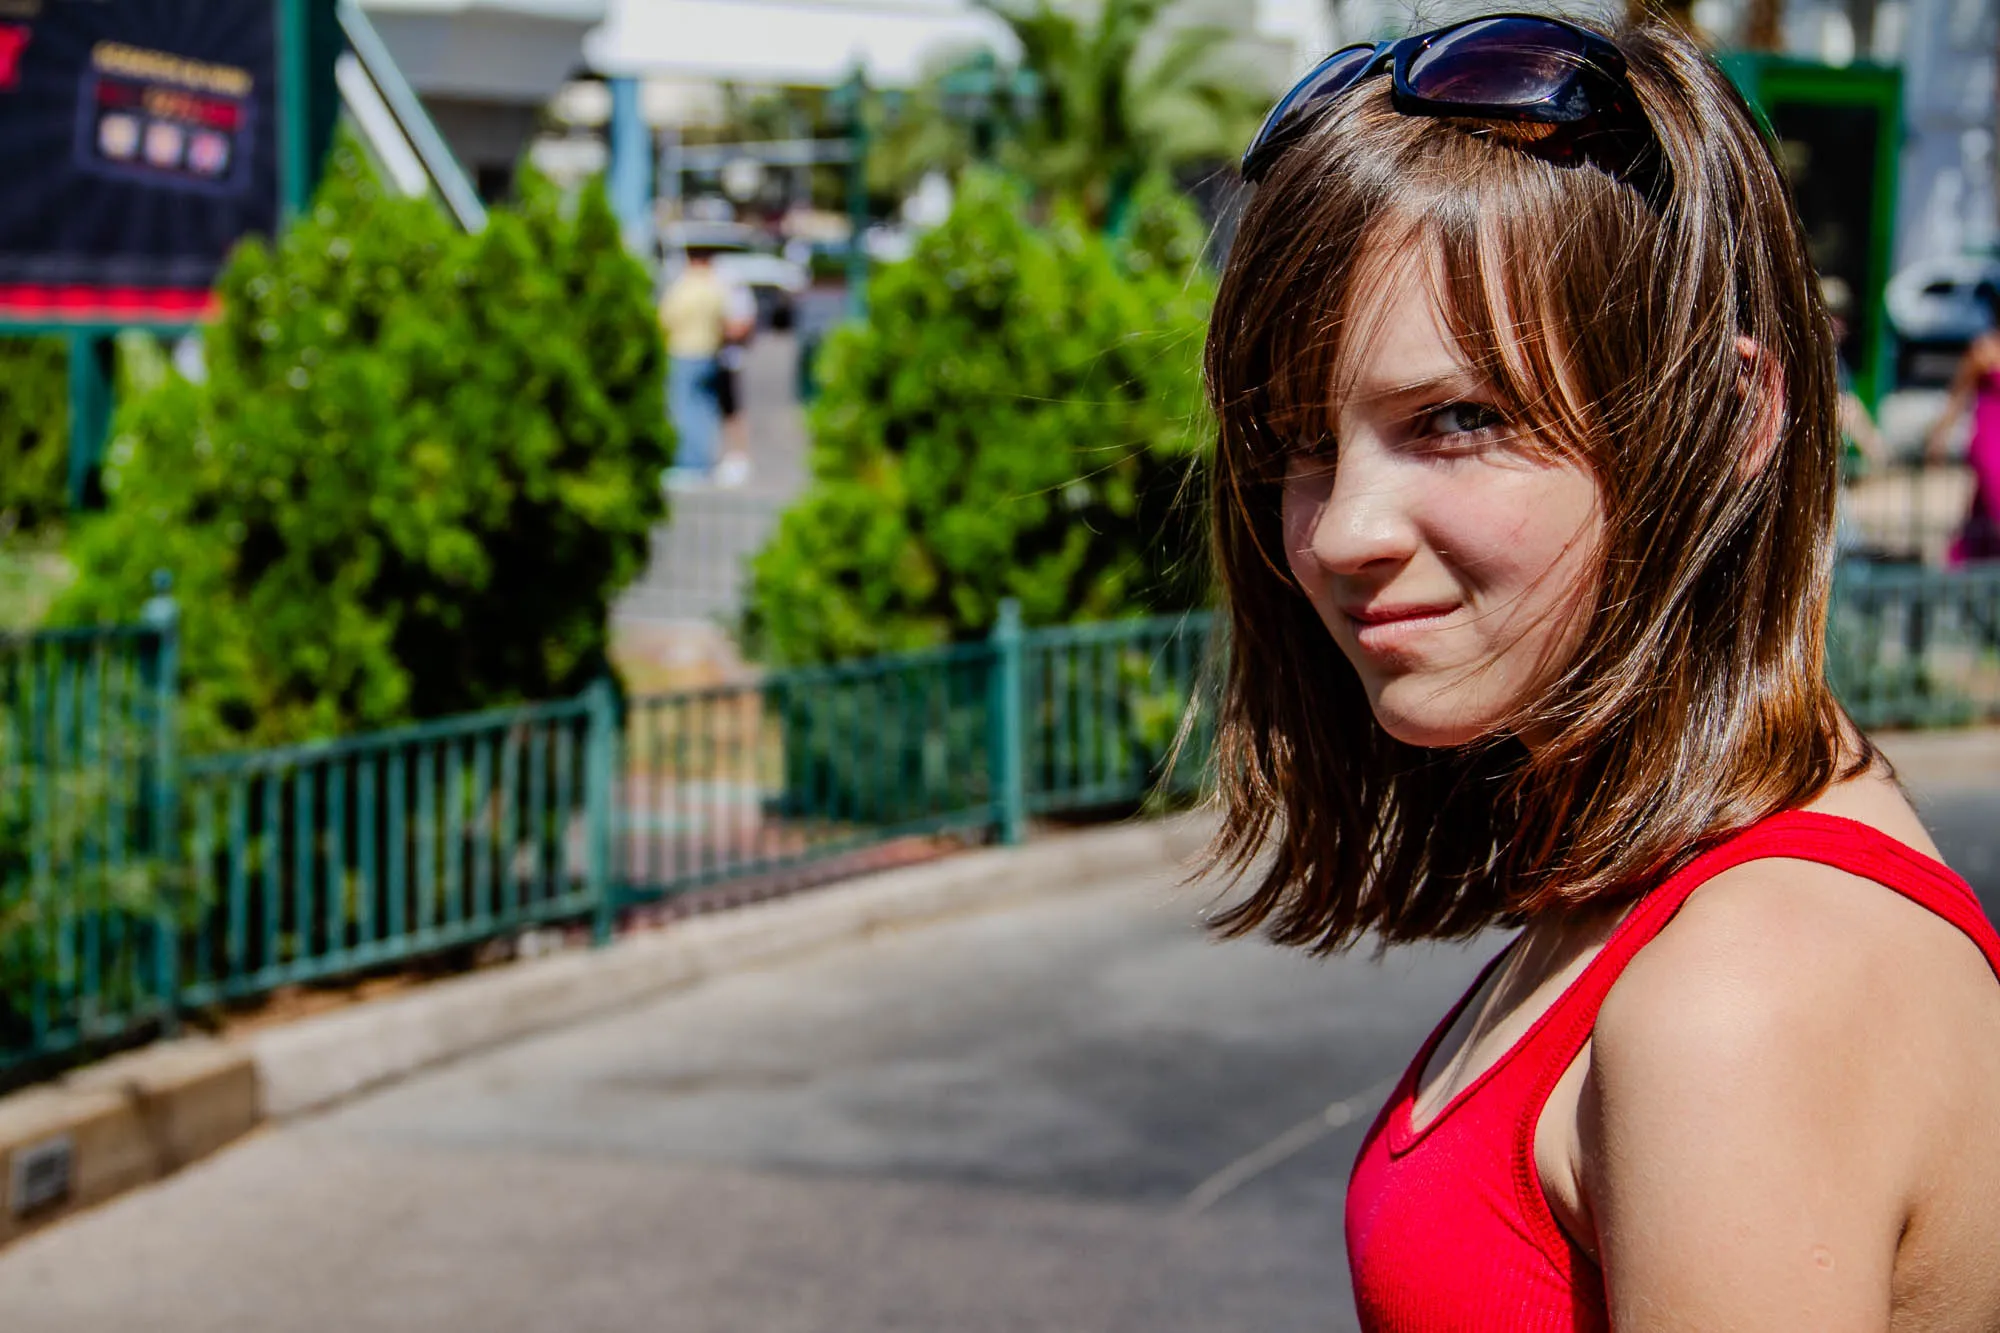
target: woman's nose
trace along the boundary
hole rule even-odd
[[[1317,566],[1334,575],[1352,575],[1393,568],[1407,561],[1418,550],[1418,526],[1414,520],[1409,479],[1389,460],[1368,448],[1356,448],[1343,453],[1305,534],[1306,553]]]

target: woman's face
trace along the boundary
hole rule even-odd
[[[1282,524],[1291,572],[1359,676],[1382,727],[1405,743],[1433,747],[1464,744],[1501,729],[1569,663],[1595,592],[1603,523],[1598,485],[1589,471],[1506,419],[1493,386],[1468,364],[1452,342],[1419,247],[1398,247],[1398,253],[1364,257],[1349,323],[1353,349],[1329,441],[1301,445],[1288,463]]]

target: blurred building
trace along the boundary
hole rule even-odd
[[[911,87],[983,49],[1007,63],[1018,55],[1012,31],[997,15],[973,0],[609,0],[603,23],[584,38],[583,53],[590,76],[564,89],[554,106],[563,139],[537,144],[538,158],[601,129],[610,142],[612,192],[637,242],[648,224],[640,196],[652,176],[662,197],[676,198],[680,138],[689,127],[718,125],[727,119],[729,94],[769,89],[836,89],[860,72],[877,90]],[[1219,47],[1244,76],[1277,92],[1305,54],[1296,24],[1268,24],[1266,7],[1240,0],[1174,0],[1151,40],[1163,43],[1191,25],[1223,29],[1228,35]],[[1060,7],[1087,8],[1097,0],[1053,0]]]
[[[943,58],[985,47],[1006,58],[1014,53],[1007,26],[971,0],[609,0],[604,22],[584,43],[589,66],[600,74],[633,74],[665,90],[648,96],[649,120],[696,116],[716,107],[712,90],[721,84],[832,88],[863,67],[872,86],[893,88],[914,85]],[[1162,31],[1197,23],[1230,29],[1232,52],[1277,84],[1300,58],[1297,24],[1264,24],[1265,8],[1238,0],[1178,0],[1169,11]],[[1056,0],[1081,6],[1090,0]]]
[[[361,0],[362,8],[480,195],[490,200],[506,194],[514,169],[542,124],[549,101],[584,68],[583,38],[606,19],[607,0]]]
[[[1908,0],[1909,13],[1900,26],[1898,50],[1881,52],[1884,58],[1899,59],[1904,69],[1905,144],[1898,247],[1899,262],[1994,248],[2000,228],[2000,207],[1995,188],[1996,47],[2000,47],[2000,6],[1992,0]]]
[[[498,196],[531,142],[543,164],[569,175],[602,169],[613,106],[609,81],[631,80],[636,115],[649,134],[721,117],[724,86],[833,87],[860,66],[877,87],[907,86],[953,54],[984,46],[1009,57],[1013,42],[1004,24],[969,0],[361,0],[379,33],[482,195]],[[2000,203],[1995,194],[1995,48],[2000,45],[2000,0],[1785,0],[1781,30],[1786,55],[1836,65],[1868,60],[1902,67],[1904,162],[1897,212],[1896,264],[2000,244]],[[1276,86],[1337,45],[1385,35],[1494,7],[1492,0],[1177,0],[1168,24],[1210,24],[1232,30],[1231,55]],[[1697,0],[1695,19],[1720,49],[1741,43],[1752,0]],[[1568,5],[1582,15],[1603,13],[1603,0]]]

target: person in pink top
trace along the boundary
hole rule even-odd
[[[1238,883],[1216,925],[1317,952],[1514,932],[1477,983],[1420,1049],[1364,1141],[1346,1198],[1348,1258],[1363,1329],[1408,1333],[1454,1330],[1964,1330],[2000,1328],[2000,937],[1938,852],[1881,754],[1844,714],[1823,676],[1841,449],[1833,332],[1779,165],[1744,101],[1710,59],[1673,28],[1641,24],[1607,32],[1555,19],[1497,14],[1330,56],[1277,106],[1243,162],[1254,188],[1224,271],[1206,349],[1205,379],[1218,426],[1211,492],[1216,561],[1229,637],[1218,700],[1219,863]]]
[[[1947,405],[1927,441],[1927,460],[1935,464],[1944,460],[1949,434],[1962,418],[1968,406],[1972,409],[1972,423],[1966,458],[1973,475],[1973,491],[1968,510],[1947,552],[1947,563],[1953,567],[2000,558],[2000,332],[1989,331],[1973,341],[1956,370]],[[2000,306],[2000,293],[1987,289],[1983,293],[1990,307]]]

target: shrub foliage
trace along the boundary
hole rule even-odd
[[[63,519],[68,506],[68,349],[62,337],[46,336],[25,338],[0,337],[0,445],[0,540],[18,531],[29,532]]]
[[[1141,192],[1130,242],[1105,239],[1067,214],[1038,229],[1025,218],[1017,189],[995,176],[968,176],[949,220],[921,240],[910,260],[880,270],[869,286],[869,320],[835,331],[821,353],[822,393],[812,412],[812,484],[754,562],[745,629],[752,650],[774,666],[912,650],[983,635],[1003,598],[1018,598],[1030,626],[1184,608],[1200,601],[1198,517],[1185,491],[1201,440],[1198,359],[1212,285],[1197,263],[1202,236],[1190,210],[1159,188]]]
[[[97,622],[124,619],[144,601],[153,570],[171,570],[183,608],[189,745],[269,744],[574,691],[604,669],[608,600],[642,568],[648,531],[665,513],[657,476],[672,457],[662,400],[664,356],[645,271],[627,254],[601,188],[568,203],[544,180],[524,178],[519,207],[496,210],[481,235],[458,234],[431,204],[385,193],[351,144],[337,147],[314,207],[272,248],[252,240],[239,247],[220,282],[222,316],[206,337],[207,375],[199,384],[172,376],[119,411],[106,472],[109,512],[85,525],[73,549],[80,576],[57,614]]]

